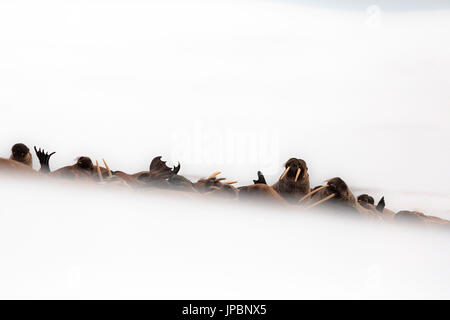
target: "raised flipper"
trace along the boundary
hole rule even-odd
[[[180,164],[178,162],[178,165],[173,167],[174,168],[170,168],[166,165],[166,161],[162,161],[160,156],[158,156],[153,159],[150,165],[148,177],[151,180],[161,180],[169,178],[174,175],[175,175],[179,172],[180,168]],[[139,177],[138,179],[145,178],[143,177]]]
[[[49,154],[42,149],[42,151],[40,147],[39,150],[38,150],[35,145],[34,148],[37,157],[38,157],[40,164],[41,167],[39,171],[43,173],[48,173],[50,172],[49,161],[51,156],[57,152],[53,152]]]
[[[258,180],[253,180],[254,184],[267,184],[264,176],[261,172],[262,171],[259,171],[257,172],[258,176]]]
[[[379,202],[376,207],[376,210],[380,212],[384,212],[383,211],[385,207],[385,202],[384,195]]]

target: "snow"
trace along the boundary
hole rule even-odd
[[[254,204],[191,200],[151,193],[126,193],[98,188],[55,183],[37,184],[12,178],[0,181],[4,196],[0,212],[0,253],[2,260],[0,267],[0,298],[42,298],[173,299],[290,299],[313,298],[448,298],[450,285],[448,270],[450,242],[448,232],[387,224],[370,224],[364,220],[346,217],[262,207]]]

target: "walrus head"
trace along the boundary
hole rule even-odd
[[[366,194],[361,194],[363,195],[358,196],[357,200],[360,205],[367,209],[371,208],[370,207],[369,205],[374,205],[374,198]]]
[[[17,143],[13,147],[12,146],[10,159],[13,160],[20,162],[29,166],[32,166],[32,157],[29,151],[29,149],[25,144],[21,143]]]
[[[311,208],[323,203],[329,201],[330,203],[343,205],[343,206],[348,208],[349,206],[355,208],[357,204],[356,200],[346,183],[340,178],[336,177],[328,180],[326,185],[319,187],[317,187],[303,198],[300,201],[310,198],[309,202],[307,204],[307,208]]]
[[[289,181],[295,182],[302,181],[306,175],[307,177],[308,175],[308,168],[305,161],[301,159],[294,158],[290,158],[285,164],[285,170],[281,177],[280,178],[281,181],[285,179]]]
[[[94,167],[92,161],[89,157],[82,156],[77,159],[77,163],[75,165],[77,168],[85,170],[93,170]]]
[[[238,189],[233,186],[238,181],[232,181],[224,182],[225,178],[217,178],[217,176],[222,173],[218,171],[213,173],[207,178],[203,178],[199,180],[195,183],[193,185],[196,190],[201,193],[207,194],[211,194],[223,196],[231,198],[236,198],[238,194]]]
[[[309,179],[308,168],[304,160],[295,158],[290,158],[285,164],[285,169],[278,182],[273,185],[274,190],[280,194],[284,199],[291,201],[298,201],[299,199],[310,191],[310,183]]]
[[[354,196],[347,185],[341,178],[337,177],[326,181],[328,182],[327,183],[327,190],[328,189],[330,193],[335,194],[335,198],[340,201],[345,202],[352,206],[356,205],[356,201]]]

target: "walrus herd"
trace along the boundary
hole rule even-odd
[[[285,169],[278,180],[272,185],[268,185],[262,172],[258,171],[258,179],[253,181],[254,185],[235,187],[236,181],[228,181],[224,178],[218,178],[221,172],[217,171],[206,177],[194,182],[179,174],[181,168],[180,164],[172,168],[168,167],[165,161],[161,161],[161,156],[155,157],[151,162],[148,170],[132,174],[119,171],[111,170],[103,158],[103,167],[97,161],[93,162],[89,157],[82,156],[77,159],[75,164],[63,167],[53,171],[50,168],[50,159],[56,152],[49,153],[42,149],[33,148],[41,166],[39,172],[33,169],[33,158],[29,148],[24,143],[16,143],[11,150],[10,158],[0,158],[0,172],[15,172],[40,177],[44,176],[67,179],[126,189],[171,190],[186,195],[216,196],[232,200],[255,200],[284,206],[297,207],[301,210],[305,210],[317,207],[328,207],[330,212],[349,213],[378,221],[409,222],[431,226],[450,226],[450,221],[435,217],[426,215],[420,212],[403,210],[397,213],[386,208],[384,196],[375,205],[375,200],[372,196],[365,194],[355,197],[344,180],[338,177],[326,180],[325,184],[311,188],[307,164],[303,159],[290,158],[284,165]]]

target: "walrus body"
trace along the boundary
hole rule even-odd
[[[272,187],[265,184],[253,184],[255,185],[245,186],[238,188],[239,192],[239,200],[254,200],[258,202],[265,202],[276,203],[284,205],[287,205],[288,203],[279,193],[275,191]]]
[[[19,162],[15,160],[0,158],[0,172],[5,173],[18,173],[32,175],[38,175],[40,174],[36,171],[30,166],[26,164]]]
[[[82,180],[90,180],[98,182],[99,178],[91,159],[88,157],[83,156],[78,158],[76,163],[74,165],[70,166],[63,167],[54,171],[48,174],[53,177],[57,177],[69,179]],[[103,177],[107,175],[107,169],[100,167],[101,172]]]

